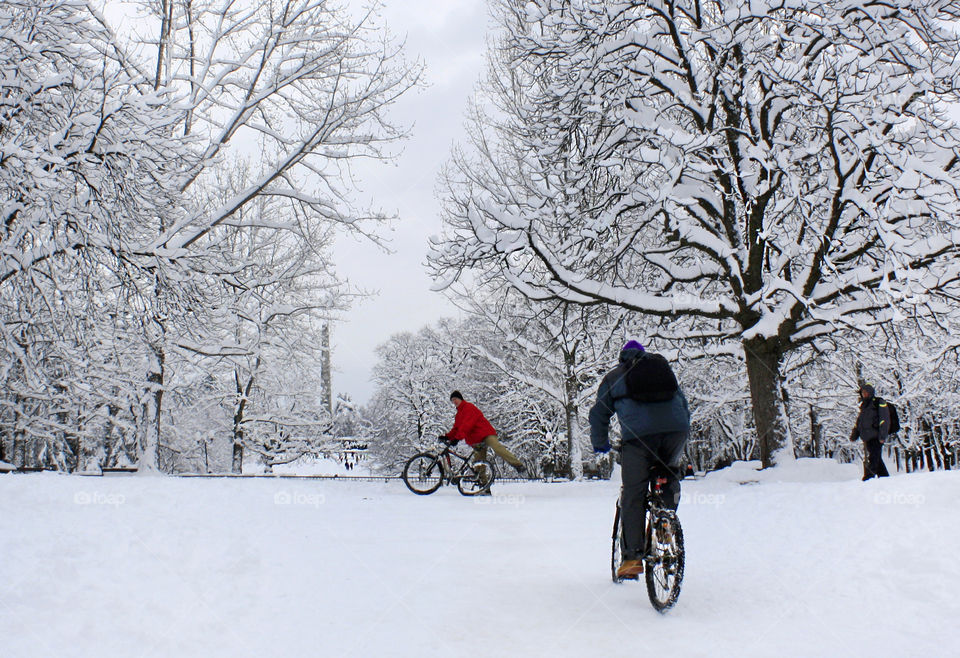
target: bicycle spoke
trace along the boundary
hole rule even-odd
[[[421,453],[410,459],[404,467],[402,478],[409,489],[413,492],[422,495],[432,493],[440,487],[443,481],[444,473],[436,455],[429,453]]]
[[[477,495],[487,492],[492,484],[494,478],[492,466],[489,462],[483,461],[476,461],[469,465],[464,467],[460,474],[460,478],[458,482],[458,488],[461,494],[468,496]]]

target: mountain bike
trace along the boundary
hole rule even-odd
[[[662,469],[656,467],[651,471],[650,490],[646,503],[645,521],[644,572],[649,600],[657,611],[664,613],[677,602],[684,573],[684,544],[682,528],[675,511],[665,506],[663,499],[663,486],[668,480]],[[619,584],[625,579],[617,576],[617,572],[622,563],[622,536],[621,503],[617,500],[612,539],[611,570],[613,582]]]
[[[418,453],[408,460],[402,472],[402,477],[407,487],[414,493],[420,495],[427,495],[436,491],[445,483],[451,484],[455,483],[461,494],[467,496],[479,495],[488,492],[495,478],[494,466],[486,460],[473,460],[474,455],[464,456],[451,449],[455,441],[440,439],[443,449]],[[459,466],[454,466],[453,459],[459,460]]]

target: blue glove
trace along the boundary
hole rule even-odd
[[[606,445],[600,448],[594,448],[594,453],[597,454],[605,454],[609,453],[611,449],[611,446],[608,442]]]

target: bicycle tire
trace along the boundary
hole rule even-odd
[[[664,613],[675,605],[679,595],[684,573],[685,558],[683,533],[679,520],[675,514],[660,512],[648,527],[650,534],[647,538],[648,551],[644,570],[649,600],[654,608],[659,612]],[[658,529],[665,523],[669,525],[670,535],[666,540],[660,541],[663,537]]]
[[[624,579],[618,576],[617,573],[623,561],[622,556],[622,545],[621,538],[622,532],[620,503],[618,499],[616,506],[612,536],[611,555],[611,576],[612,580],[615,584],[619,584],[623,583]]]
[[[402,478],[408,489],[418,495],[430,495],[439,489],[443,482],[443,470],[438,458],[435,454],[425,452],[416,454],[408,460],[403,469]]]
[[[478,460],[470,464],[470,468],[463,471],[460,475],[457,481],[457,487],[461,494],[465,496],[473,496],[481,494],[488,491],[495,480],[495,476],[492,464],[484,460]],[[484,477],[483,473],[489,474]]]

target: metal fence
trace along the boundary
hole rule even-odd
[[[227,473],[175,473],[168,476],[184,478],[220,478],[243,479],[292,479],[338,481],[369,482],[389,482],[402,480],[401,475],[326,475],[271,473],[241,474]],[[88,477],[99,477],[133,475],[139,471],[135,468],[106,468],[101,471],[80,471],[66,474]],[[497,477],[496,482],[565,482],[569,480],[558,478],[535,478]],[[10,472],[17,474],[44,472],[61,472],[54,469],[29,467],[18,469]]]

